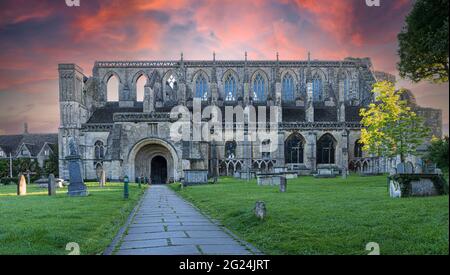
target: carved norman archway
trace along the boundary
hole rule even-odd
[[[139,141],[131,150],[128,158],[129,164],[129,171],[130,179],[135,179],[142,176],[151,179],[165,178],[168,180],[179,180],[178,167],[179,169],[179,159],[176,151],[171,144],[161,139],[154,138],[150,138]],[[154,159],[159,159],[157,158],[166,160],[166,166],[163,173],[167,175],[152,175],[152,170],[155,171]],[[159,174],[162,170],[157,169]],[[152,167],[152,161],[153,163],[153,170]]]

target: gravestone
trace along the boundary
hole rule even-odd
[[[48,180],[48,195],[51,196],[55,196],[56,194],[56,189],[57,187],[55,177],[53,174],[50,174]]]
[[[71,138],[69,142],[69,151],[70,155],[65,158],[68,162],[68,166],[70,183],[68,189],[68,195],[72,197],[81,197],[88,196],[88,191],[86,186],[84,183],[81,172],[81,159],[78,153],[78,151],[73,138]]]
[[[258,218],[262,220],[265,218],[267,213],[266,214],[266,210],[267,212],[265,202],[261,201],[257,201],[255,205],[254,212],[254,213],[256,216]]]
[[[285,193],[287,190],[287,182],[286,177],[280,177],[280,191],[281,193]]]
[[[347,175],[348,177],[347,172],[348,174],[347,170],[347,169],[344,168],[342,171],[342,179],[347,179]]]
[[[395,198],[401,198],[401,190],[400,185],[396,182],[392,180],[390,182],[390,197]]]
[[[22,173],[19,177],[19,181],[17,187],[17,194],[18,196],[22,196],[26,195],[27,191],[27,184],[25,176]]]
[[[103,169],[101,172],[100,180],[99,184],[100,182],[100,187],[102,187],[103,188],[106,184],[106,173]]]

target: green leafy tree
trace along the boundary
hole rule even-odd
[[[40,168],[38,163],[36,160],[27,158],[19,158],[13,161],[13,173],[14,175],[18,175],[21,173],[25,174],[25,173],[29,172],[33,173],[32,179],[38,179],[40,176],[42,172],[41,168]]]
[[[2,159],[1,161],[0,159],[0,178],[8,177],[9,175],[9,160]]]
[[[44,162],[44,172],[47,176],[51,174],[55,175],[55,177],[58,177],[59,175],[59,160],[58,153],[56,152],[54,152],[50,154],[49,159]]]
[[[360,141],[364,150],[373,155],[380,156],[394,157],[400,155],[402,163],[408,154],[414,154],[418,146],[422,144],[424,140],[428,135],[429,131],[423,124],[423,118],[419,116],[408,106],[406,101],[401,100],[401,95],[405,90],[396,91],[393,83],[386,81],[375,83],[372,91],[375,95],[375,103],[370,104],[367,108],[361,109],[360,114],[362,118],[361,122],[363,126]]]
[[[448,171],[449,167],[449,138],[447,135],[445,138],[441,139],[437,138],[433,138],[431,142],[431,144],[428,149],[428,153],[427,158],[432,161],[432,162],[437,164],[438,167],[446,171]]]
[[[449,0],[417,0],[411,12],[406,18],[406,24],[401,32],[398,36],[400,61],[398,67],[401,77],[408,78],[415,82],[423,80],[428,80],[435,83],[441,83],[448,82],[449,72],[449,24],[448,20],[449,16]]]

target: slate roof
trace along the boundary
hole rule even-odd
[[[357,106],[346,106],[345,115],[346,121],[351,122],[360,122],[362,118],[361,117],[359,114],[361,108]]]
[[[117,102],[107,102],[105,106],[97,109],[94,112],[90,118],[87,123],[90,124],[94,124],[113,123],[113,117],[114,113],[124,113],[131,112],[129,113],[139,112],[143,112],[143,106],[142,101],[138,103],[137,107],[119,107],[119,103]]]
[[[47,143],[51,146],[53,151],[55,149],[58,143],[58,134],[24,134],[20,135],[6,135],[0,136],[0,147],[8,156],[11,152],[12,155],[16,155],[18,151],[22,144],[25,144],[30,151],[31,155],[34,157],[38,155],[43,146]]]
[[[304,108],[292,108],[284,107],[282,113],[283,122],[304,122],[306,119],[306,112]]]
[[[104,107],[98,108],[87,122],[89,124],[113,124],[113,117],[114,113],[138,113],[143,112],[143,105],[140,101],[136,107],[119,107],[118,102],[108,102]],[[305,108],[301,107],[295,107],[283,106],[283,122],[301,122],[306,120],[306,115]],[[315,108],[315,121],[337,121],[337,111],[336,107],[327,107],[324,106]],[[360,121],[359,112],[359,107],[346,106],[346,121]],[[172,108],[169,107],[156,108],[156,112],[170,112]],[[270,119],[270,108],[266,108],[266,118]],[[221,107],[222,113],[223,114],[222,119],[225,120],[225,107]],[[255,105],[256,113],[258,113],[258,109]]]
[[[320,108],[316,107],[314,110],[314,121],[321,122],[336,122],[338,119],[337,115],[337,111],[336,107],[326,107]]]

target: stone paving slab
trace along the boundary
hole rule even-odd
[[[146,248],[159,247],[164,246],[168,246],[168,242],[167,239],[152,239],[154,240],[136,241],[127,241],[122,243],[121,245],[121,249],[131,249]]]
[[[122,240],[116,254],[119,255],[196,255],[203,254],[226,255],[249,255],[253,254],[249,248],[224,231],[221,227],[214,223],[199,212],[191,205],[178,196],[166,186],[162,185],[156,185],[149,188],[144,195],[141,205]]]
[[[154,226],[136,227],[131,228],[128,230],[128,234],[132,234],[149,233],[154,233],[165,232],[165,227],[162,225],[157,225],[159,226]]]
[[[187,237],[185,233],[180,231],[166,232],[162,231],[164,232],[152,233],[143,233],[129,234],[125,236],[124,241],[131,241],[146,240],[157,239],[175,237]]]
[[[129,249],[122,249],[117,252],[116,255],[199,255],[201,254],[197,247],[194,245],[187,245],[185,246],[170,246],[145,248]]]
[[[213,231],[220,230],[217,226],[213,225],[180,225],[176,226],[172,225],[168,225],[170,226],[167,226],[167,231]]]
[[[235,240],[228,238],[170,238],[172,245],[187,245],[191,244],[200,245],[234,245],[236,244]]]

